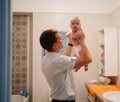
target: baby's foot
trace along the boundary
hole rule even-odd
[[[84,71],[88,71],[88,65],[85,65],[84,67]]]

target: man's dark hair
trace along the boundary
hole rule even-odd
[[[48,51],[52,51],[53,44],[57,42],[57,40],[56,35],[58,31],[53,29],[49,29],[44,31],[43,31],[41,35],[39,41],[40,39],[40,43],[42,47]]]

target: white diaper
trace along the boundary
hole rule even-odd
[[[79,57],[80,56],[81,46],[79,45],[75,45],[77,46],[73,46],[73,50],[72,55],[75,56]]]

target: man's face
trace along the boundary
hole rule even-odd
[[[60,35],[60,34],[57,33],[56,35],[57,41],[57,45],[59,51],[62,47],[63,49],[62,39]]]

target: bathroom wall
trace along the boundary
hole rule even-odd
[[[103,14],[109,13],[114,9],[120,5],[120,0],[74,0],[76,1],[72,0],[52,0],[51,2],[48,0],[11,0],[13,1],[12,4],[13,4],[12,9],[16,12],[22,12],[20,11],[25,12],[67,12],[72,13],[72,12],[76,13],[80,12],[81,13],[97,13],[95,14],[101,13],[105,13]]]
[[[98,59],[98,32],[103,28],[109,25],[110,25],[110,20],[110,19],[113,21],[113,19],[116,14],[114,12],[113,15],[109,15],[108,15],[115,6],[114,2],[118,2],[117,5],[120,4],[120,0],[113,0],[110,4],[110,0],[104,0],[105,2],[103,3],[99,0],[92,0],[94,1],[94,5],[93,6],[93,2],[89,1],[89,2],[85,0],[81,3],[77,3],[72,0],[72,3],[68,5],[69,0],[65,2],[65,4],[62,2],[66,0],[60,0],[59,2],[55,0],[46,4],[47,0],[35,0],[37,1],[29,0],[11,0],[13,1],[12,6],[13,12],[29,12],[33,13],[33,60],[33,70],[32,68],[33,74],[33,102],[48,102],[49,95],[49,91],[50,89],[43,75],[41,70],[42,54],[42,49],[39,43],[39,37],[41,33],[44,29],[52,28],[56,28],[60,31],[69,31],[69,21],[71,17],[76,16],[76,15],[80,17],[82,26],[86,35],[86,42],[89,48],[92,55],[93,61],[89,66],[89,71],[85,73],[83,69],[82,69],[76,73],[74,73],[76,86],[77,88],[77,102],[87,102],[86,93],[85,82],[98,78],[98,70],[99,66]],[[115,24],[115,22],[111,22],[112,25],[119,25],[116,23],[120,20],[117,18]],[[50,5],[54,5],[55,6],[50,6]],[[111,17],[109,16],[113,17],[113,18],[109,18]],[[67,7],[65,5],[66,3]]]
[[[76,73],[74,73],[76,86],[77,88],[77,102],[87,102],[86,93],[85,82],[87,82],[91,80],[99,78],[98,77],[98,33],[103,27],[107,26],[108,22],[108,15],[104,14],[93,14],[67,13],[33,13],[33,102],[48,102],[49,87],[42,73],[41,69],[42,53],[42,49],[39,43],[39,37],[42,31],[49,28],[55,28],[59,30],[60,31],[69,31],[69,21],[72,17],[77,15],[78,16],[80,17],[82,26],[84,30],[86,37],[86,41],[88,48],[89,48],[92,55],[93,61],[89,66],[89,70],[88,72],[84,72],[83,68],[79,71]]]
[[[27,49],[28,47],[28,43],[26,42],[28,42],[27,38],[28,40],[29,23],[28,25],[29,21],[28,16],[14,15],[13,18],[13,25],[12,29],[13,27],[12,36],[12,94],[22,93],[20,92],[23,90],[27,90],[27,73],[29,66],[28,67],[29,63],[27,66],[28,60],[27,60],[28,58],[28,53]]]
[[[31,102],[32,98],[32,32],[31,34],[32,30],[32,14],[28,13],[27,14],[21,13],[15,13],[13,14],[13,18],[12,35],[12,94],[22,94],[20,93],[24,90],[28,92],[29,94],[29,102]]]

